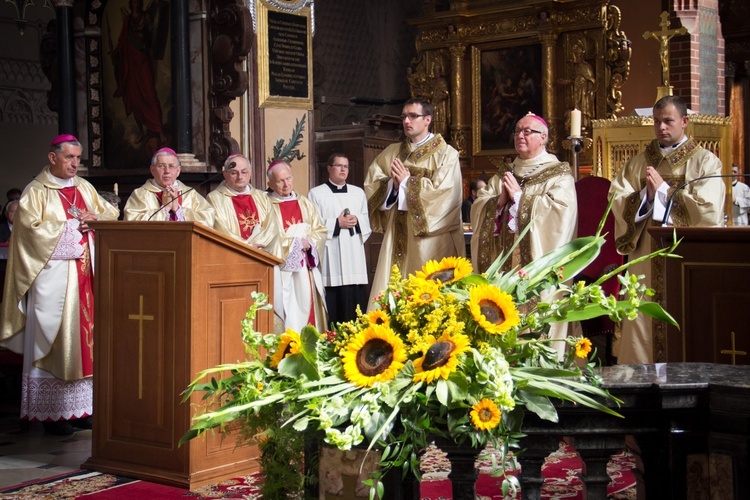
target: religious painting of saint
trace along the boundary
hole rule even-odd
[[[103,151],[105,168],[132,168],[148,166],[151,156],[159,149],[169,145],[171,132],[169,122],[171,102],[171,71],[169,43],[169,2],[165,0],[110,0],[105,6],[102,18],[103,66],[103,124],[104,132]]]
[[[542,116],[542,58],[541,45],[535,45],[520,45],[498,48],[489,47],[485,49],[473,47],[472,59],[474,88],[474,150],[479,154],[490,154],[514,152],[513,131],[516,122],[529,111]]]

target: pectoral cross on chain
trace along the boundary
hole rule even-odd
[[[128,319],[133,320],[137,320],[139,324],[139,346],[138,355],[139,365],[138,370],[139,392],[139,399],[143,398],[143,320],[154,321],[154,315],[143,315],[143,303],[144,299],[143,295],[139,295],[139,314],[132,314],[128,315]]]

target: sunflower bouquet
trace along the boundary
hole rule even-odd
[[[674,320],[656,303],[641,301],[651,291],[626,271],[631,262],[589,284],[568,281],[596,257],[604,241],[599,234],[575,240],[518,270],[500,271],[511,252],[499,257],[485,274],[474,273],[469,261],[459,257],[427,262],[420,271],[404,277],[394,266],[388,287],[375,298],[375,308],[323,333],[309,326],[298,332],[288,330],[280,335],[264,335],[252,329],[256,310],[269,307],[263,294],[253,294],[254,303],[242,325],[249,361],[216,367],[201,373],[188,389],[185,400],[195,391],[202,391],[218,409],[201,408],[183,442],[239,419],[246,438],[260,443],[261,463],[265,473],[264,494],[269,496],[301,486],[304,444],[318,440],[345,451],[357,447],[380,452],[379,466],[370,481],[372,497],[383,494],[382,475],[393,467],[419,476],[419,455],[435,437],[478,449],[490,443],[505,454],[519,443],[524,414],[528,411],[553,422],[558,418],[553,400],[568,401],[617,415],[611,406],[618,402],[601,388],[592,363],[587,362],[592,342],[580,337],[553,338],[552,325],[607,315],[615,321],[632,318],[640,311],[675,325]],[[622,297],[606,297],[599,285],[614,275],[622,282]],[[676,244],[646,257],[671,256]],[[204,379],[229,370],[232,377]],[[264,350],[270,353],[264,360],[259,355]]]

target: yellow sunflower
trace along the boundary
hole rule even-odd
[[[388,327],[390,326],[390,318],[388,314],[384,310],[380,309],[374,309],[367,314],[368,322],[372,324]]]
[[[575,352],[577,357],[582,358],[586,358],[592,349],[592,345],[591,341],[587,338],[583,338],[576,342],[575,347]]]
[[[439,378],[447,379],[451,373],[455,371],[458,367],[458,356],[470,349],[470,343],[469,339],[466,335],[459,333],[451,335],[448,331],[444,331],[440,338],[435,341],[426,351],[422,357],[414,361],[415,373],[412,381],[417,382],[422,381],[431,383]]]
[[[393,379],[404,365],[407,357],[403,342],[390,328],[372,323],[370,326],[353,336],[343,349],[342,356],[345,377],[351,382],[361,387],[369,387],[376,383]]]
[[[428,261],[423,267],[422,270],[415,273],[416,277],[428,280],[440,281],[442,283],[448,283],[460,280],[471,273],[473,269],[469,260],[461,257],[445,257],[439,262],[432,260]]]
[[[270,364],[272,368],[276,368],[283,359],[289,355],[298,353],[300,350],[301,341],[299,333],[298,333],[291,329],[287,329],[280,337],[279,341],[278,341],[276,350],[270,359]]]
[[[413,292],[411,296],[413,302],[417,305],[423,305],[430,304],[439,298],[440,294],[440,285],[435,281],[421,279],[417,279],[414,283],[415,284]]]
[[[480,430],[489,430],[498,426],[501,419],[502,412],[494,402],[486,398],[484,398],[478,403],[472,406],[470,414],[473,423],[476,428]]]
[[[491,334],[501,334],[506,332],[520,323],[520,316],[511,296],[494,286],[486,284],[473,287],[470,292],[469,303],[469,308],[473,317],[482,328]]]

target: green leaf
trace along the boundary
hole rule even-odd
[[[299,352],[294,354],[288,355],[279,363],[278,368],[279,374],[294,379],[296,379],[303,375],[309,379],[316,380],[320,377],[316,365],[310,363],[303,353]]]
[[[436,395],[440,403],[445,406],[449,406],[450,400],[449,393],[450,393],[447,382],[441,378],[437,380],[436,389]]]
[[[469,384],[465,376],[457,372],[452,372],[447,381],[447,385],[449,389],[452,401],[463,401],[469,397]]]
[[[558,414],[553,404],[548,397],[524,391],[518,391],[521,392],[526,403],[527,408],[536,414],[542,419],[554,422],[558,422]]]
[[[674,318],[657,303],[644,301],[639,304],[638,309],[639,311],[658,320],[660,320],[679,328],[679,325]]]

